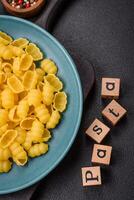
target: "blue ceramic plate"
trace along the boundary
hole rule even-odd
[[[64,84],[64,89],[68,95],[68,104],[67,109],[64,113],[60,124],[53,132],[53,137],[50,143],[50,150],[46,155],[30,160],[27,165],[23,167],[19,167],[14,164],[12,169],[9,173],[0,175],[0,194],[8,193],[20,190],[29,186],[40,180],[53,170],[59,163],[64,157],[70,148],[77,134],[81,119],[82,113],[82,92],[80,80],[74,63],[69,55],[65,49],[60,45],[58,41],[47,32],[34,24],[24,20],[18,18],[7,16],[0,16],[0,30],[4,31],[11,35],[13,38],[23,37],[27,38],[38,45],[42,50],[46,56],[53,59],[57,64],[59,69],[58,76],[63,80]]]

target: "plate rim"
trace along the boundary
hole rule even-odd
[[[75,126],[74,134],[73,135],[67,146],[62,154],[50,168],[39,176],[33,180],[26,183],[22,185],[15,188],[4,190],[0,190],[0,194],[7,194],[21,190],[31,186],[39,181],[45,177],[55,169],[64,158],[67,154],[71,147],[76,137],[80,126],[83,110],[83,92],[81,84],[81,81],[75,64],[73,60],[68,52],[60,42],[53,36],[47,31],[34,23],[27,20],[12,16],[4,15],[0,15],[0,19],[5,19],[12,20],[16,21],[21,22],[29,26],[29,25],[33,27],[38,30],[44,34],[54,43],[58,46],[58,47],[64,54],[68,60],[74,73],[76,79],[79,92],[79,102],[80,106],[79,111],[77,123]]]

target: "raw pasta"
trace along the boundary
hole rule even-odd
[[[52,136],[52,135],[49,129],[55,128],[58,124],[61,118],[61,113],[66,109],[67,101],[67,96],[63,89],[63,84],[57,75],[58,68],[55,62],[51,59],[43,57],[43,53],[36,44],[30,42],[25,38],[20,38],[13,40],[13,38],[7,34],[0,31],[0,102],[0,173],[9,172],[13,162],[20,166],[24,166],[28,161],[28,157],[33,158],[47,153],[49,149],[48,143]]]
[[[28,100],[29,106],[34,105],[32,106],[36,106],[35,107],[40,105],[42,100],[42,96],[40,91],[36,89],[31,89],[28,94]]]
[[[0,147],[0,161],[4,160],[8,160],[11,156],[11,152],[10,152],[9,148],[2,149],[4,148]]]
[[[58,110],[59,112],[63,112],[66,108],[67,100],[67,96],[65,92],[59,92],[55,94],[54,101],[54,108]]]
[[[48,110],[44,104],[43,104],[39,105],[39,106],[35,108],[35,112],[38,119],[44,124],[46,124],[48,121],[50,117],[50,114]]]
[[[14,141],[17,136],[17,132],[18,131],[14,130],[10,129],[12,130],[7,130],[2,136],[0,139],[0,145],[2,148],[6,148],[10,146],[10,144]]]
[[[37,73],[38,72],[29,70],[26,72],[25,73],[23,77],[23,81],[22,82],[25,90],[30,90],[34,88],[35,88],[35,87],[37,83],[38,75],[37,77]]]
[[[14,95],[14,94],[11,89],[7,88],[6,88],[2,91],[1,96],[2,104],[3,108],[8,109],[12,108],[14,105],[14,100],[15,102]]]
[[[55,128],[57,124],[58,124],[61,117],[58,111],[56,110],[55,109],[52,113],[50,118],[46,125],[46,128],[50,129]]]
[[[0,109],[0,127],[1,127],[7,123],[8,119],[8,111],[4,109]]]
[[[11,168],[12,164],[9,160],[4,160],[0,161],[0,173],[4,173],[8,172]]]
[[[43,54],[40,50],[34,43],[30,43],[26,48],[26,52],[33,57],[34,61],[38,61],[42,59],[43,59]]]
[[[14,75],[13,75],[7,79],[7,84],[11,90],[15,93],[17,93],[17,94],[22,92],[24,88],[23,85],[18,77]]]
[[[19,38],[15,40],[11,43],[13,46],[19,47],[23,49],[24,48],[28,45],[29,41],[27,39],[23,38]]]
[[[56,74],[57,72],[57,67],[53,61],[49,59],[44,59],[41,63],[41,67],[46,73],[51,74]]]
[[[37,142],[39,142],[41,140],[44,130],[44,126],[40,121],[36,119],[33,123],[31,129],[31,133],[30,131],[31,135],[32,141]]]
[[[13,142],[10,146],[9,148],[12,154],[14,162],[18,165],[22,165],[21,166],[25,165],[28,159],[26,151],[25,151],[21,145],[17,142]]]
[[[43,87],[43,90],[42,95],[44,104],[48,105],[52,104],[54,96],[54,88],[47,82],[46,82]]]
[[[20,59],[20,66],[19,66],[21,71],[26,71],[32,66],[33,60],[32,56],[27,54],[23,54]]]
[[[17,114],[20,119],[22,119],[26,117],[28,113],[29,109],[28,101],[27,100],[23,100],[21,101],[20,101],[17,107]]]
[[[31,147],[28,152],[28,155],[31,157],[36,157],[46,153],[48,150],[48,144],[42,143],[38,144],[36,144]]]
[[[48,74],[48,75],[44,77],[44,82],[47,81],[49,82],[52,87],[53,85],[54,91],[56,91],[56,92],[61,90],[63,87],[63,83],[59,80],[58,76],[57,78],[54,74]]]

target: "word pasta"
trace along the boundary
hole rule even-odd
[[[127,112],[125,108],[124,108],[116,101],[113,99],[118,99],[120,94],[120,79],[118,78],[102,78],[101,97],[104,98],[112,99],[112,100],[102,111],[102,115],[114,126],[116,125]],[[96,118],[88,128],[85,133],[98,144],[94,144],[93,149],[91,161],[93,164],[102,165],[110,165],[112,150],[112,146],[104,145],[100,144],[104,139],[110,132],[111,129],[106,125],[98,119]],[[90,167],[84,167],[81,169],[82,173],[82,180],[83,186],[91,186],[100,185],[102,184],[101,177],[101,167],[99,166],[94,166]]]
[[[56,74],[58,70],[56,64],[51,59],[43,58],[43,54],[37,46],[24,38],[20,38],[13,40],[10,36],[3,32],[0,32],[0,173],[7,172],[10,170],[13,162],[20,166],[26,165],[29,157],[33,158],[47,153],[49,146],[47,142],[50,140],[51,136],[50,130],[56,127],[61,118],[61,113],[66,109],[67,101],[67,96],[63,89],[63,84]],[[36,61],[40,61],[40,68],[36,68]]]

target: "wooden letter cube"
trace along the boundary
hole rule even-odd
[[[97,185],[101,185],[101,175],[100,168],[99,166],[95,166],[93,167],[83,167],[82,170],[82,176],[83,186],[90,186]]]
[[[114,100],[112,100],[105,108],[102,112],[102,115],[107,119],[114,125],[116,125],[119,120],[125,115],[127,111],[118,103]]]
[[[101,94],[102,98],[112,98],[117,99],[119,98],[120,88],[120,79],[118,78],[102,78],[102,85]]]
[[[92,156],[92,161],[93,163],[97,163],[107,165],[111,164],[110,163],[112,148],[111,146],[102,145],[98,144],[94,144]]]
[[[89,136],[98,143],[102,143],[101,142],[108,133],[110,130],[110,128],[100,121],[101,120],[95,119],[88,129],[86,130],[86,134]]]

